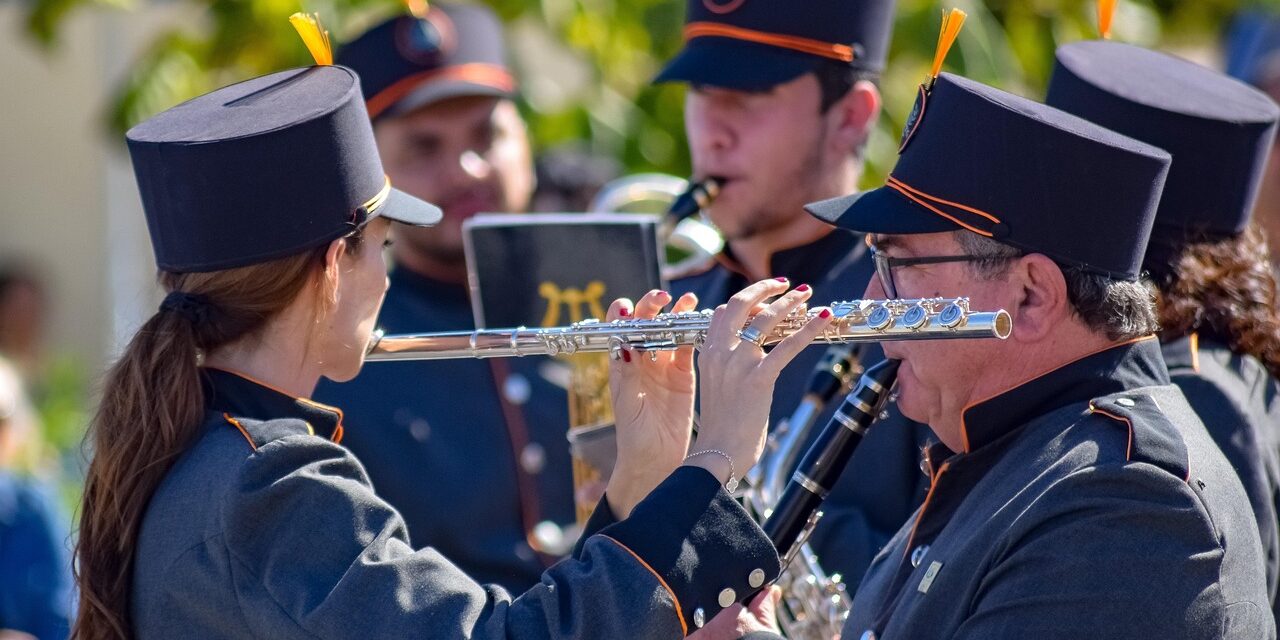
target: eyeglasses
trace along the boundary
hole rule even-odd
[[[870,249],[877,274],[888,298],[894,299],[898,297],[891,270],[896,267],[904,267],[928,264],[936,264],[956,262],[973,262],[984,260],[998,259],[993,256],[965,255],[919,257],[911,258],[896,258],[880,253],[872,245]]]

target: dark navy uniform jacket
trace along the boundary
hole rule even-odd
[[[698,618],[715,616],[726,593],[747,593],[754,576],[773,579],[780,563],[766,536],[710,473],[690,466],[677,469],[621,522],[602,517],[572,557],[543,572],[539,583],[515,599],[499,586],[480,586],[435,549],[411,547],[401,516],[375,494],[361,463],[337,442],[347,430],[337,409],[291,397],[229,372],[205,369],[208,401],[203,431],[169,471],[148,504],[139,535],[131,601],[133,629],[137,638],[361,638],[681,638]]]
[[[844,638],[928,639],[1231,638],[1276,638],[1266,587],[1261,547],[1251,509],[1239,480],[1166,371],[1158,342],[1152,337],[1091,354],[966,409],[961,424],[969,452],[952,455],[941,443],[926,451],[933,483],[925,504],[875,560],[857,592]]]
[[[566,431],[569,425],[567,393],[549,379],[563,368],[547,357],[513,359],[380,362],[366,364],[357,378],[347,384],[320,383],[315,398],[343,408],[349,429],[343,443],[366,467],[377,493],[403,515],[414,547],[433,546],[477,581],[497,583],[514,592],[532,587],[555,558],[533,550],[531,531],[542,520],[562,525],[575,521],[572,474]],[[472,310],[464,287],[434,281],[404,269],[395,269],[378,324],[390,334],[474,329]]]
[[[1266,565],[1268,590],[1276,613],[1277,583],[1280,570],[1280,541],[1276,517],[1280,510],[1280,461],[1269,434],[1280,425],[1280,383],[1252,356],[1235,354],[1223,344],[1197,336],[1188,336],[1164,344],[1162,348],[1172,381],[1179,387],[1239,476],[1248,495],[1260,531]]]
[[[928,486],[927,477],[920,471],[921,450],[931,436],[927,427],[905,419],[893,405],[885,405],[889,417],[877,421],[860,445],[844,474],[823,506],[824,515],[810,541],[826,571],[843,573],[851,588],[856,585],[874,556],[922,502]],[[824,305],[834,301],[860,299],[875,270],[862,234],[836,229],[814,243],[774,253],[769,276],[787,277],[793,287],[808,283],[813,288],[812,305]],[[698,295],[700,308],[714,308],[751,283],[729,255],[721,254],[706,270],[671,282],[674,296],[691,291]],[[803,351],[779,376],[771,409],[771,426],[788,418],[802,400],[813,370],[828,347],[817,344]],[[863,365],[871,365],[884,357],[878,345],[869,345],[862,358]],[[832,402],[816,423],[818,430],[828,422],[839,402]]]

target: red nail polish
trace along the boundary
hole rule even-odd
[[[622,317],[626,317],[630,316],[630,311],[626,308],[624,307],[620,309],[619,314]]]
[[[670,293],[664,290],[659,292],[660,295],[666,297],[670,297]]]
[[[774,278],[777,282],[785,283],[789,280],[788,279],[784,277],[778,277]]]
[[[829,318],[832,314],[831,309],[824,309],[820,312],[819,317],[823,319]]]
[[[808,284],[803,284],[797,287],[796,286],[796,291],[805,292],[809,290],[810,288]]]
[[[621,353],[622,353],[622,357],[624,362],[629,363],[632,359],[629,351],[624,349]]]

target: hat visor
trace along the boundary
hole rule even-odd
[[[952,221],[920,205],[893,188],[886,186],[875,189],[805,205],[805,210],[817,218],[838,227],[864,233],[874,233],[892,235],[906,235],[955,231],[964,228]]]
[[[442,210],[438,207],[392,187],[385,203],[375,211],[373,217],[384,217],[390,220],[414,226],[426,227],[434,225],[442,219]]]
[[[764,90],[792,80],[813,69],[821,59],[811,55],[782,49],[767,45],[715,36],[704,36],[689,41],[681,52],[658,74],[652,83],[681,82],[745,91]]]
[[[492,84],[473,80],[449,80],[440,79],[425,82],[376,116],[379,117],[402,115],[433,104],[454,98],[476,96],[504,98],[514,97],[513,87],[496,81]]]

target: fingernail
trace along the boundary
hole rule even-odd
[[[823,319],[829,318],[832,314],[831,309],[824,309],[820,312],[819,317]]]
[[[619,314],[622,317],[626,317],[630,316],[630,311],[626,308],[624,307],[620,309]]]
[[[785,283],[789,280],[788,279],[784,277],[777,277],[773,279],[777,281],[778,282]]]
[[[809,290],[810,288],[808,284],[803,284],[795,288],[796,291],[805,292]]]
[[[621,352],[623,360],[627,363],[631,362],[632,358],[629,352],[625,349]]]
[[[670,293],[664,290],[662,291],[658,291],[659,295],[666,297],[670,297]]]

